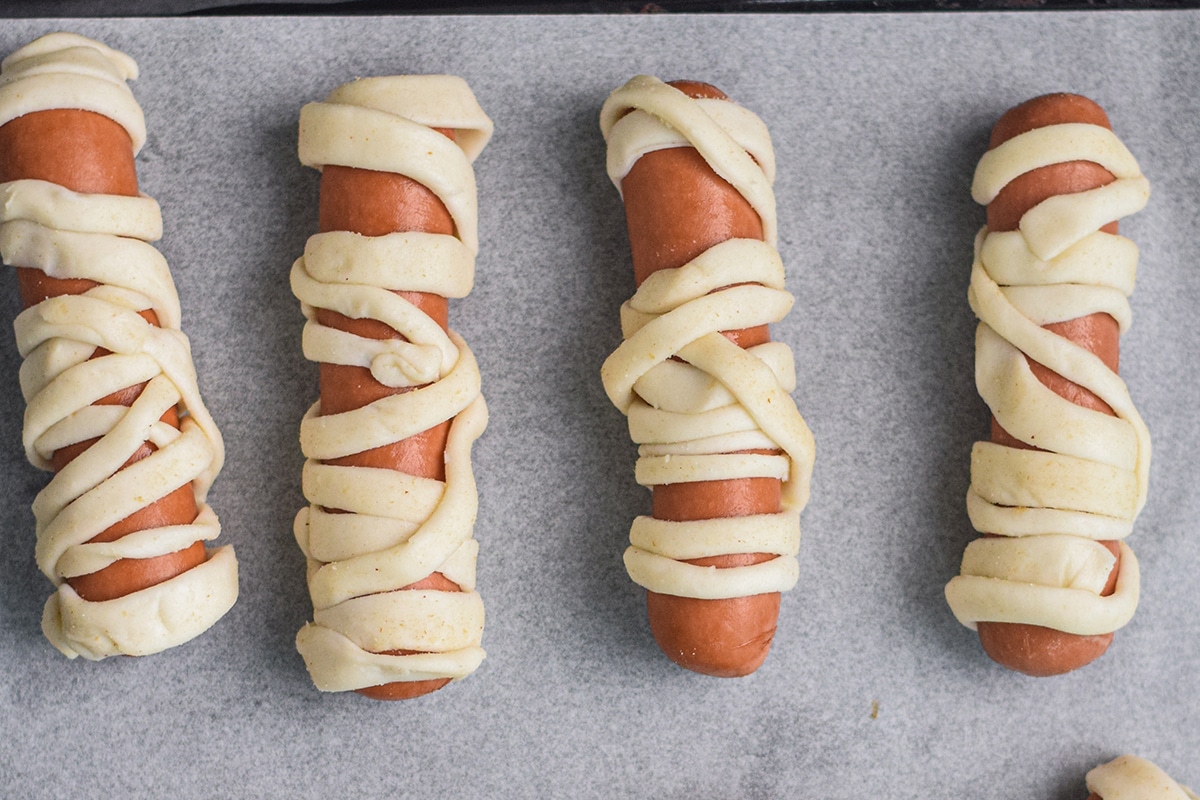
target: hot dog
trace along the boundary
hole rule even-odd
[[[1158,767],[1145,759],[1130,755],[1125,755],[1090,770],[1086,777],[1086,786],[1091,793],[1087,800],[1198,800],[1197,795],[1174,780]]]
[[[783,266],[774,247],[776,228],[773,191],[774,158],[766,128],[758,118],[706,83],[680,82],[671,85],[640,75],[612,94],[601,111],[601,127],[608,144],[608,172],[625,203],[637,292],[622,308],[623,343],[601,368],[608,397],[629,417],[631,436],[640,445],[637,482],[652,487],[652,516],[635,519],[624,561],[632,579],[647,589],[647,614],[654,638],[667,657],[689,670],[721,677],[747,676],[767,658],[777,625],[781,592],[791,588],[798,578],[799,514],[807,501],[814,452],[812,436],[789,394],[795,384],[792,354],[785,344],[770,341],[767,324],[781,320],[794,301],[783,288]]]
[[[143,114],[125,82],[138,74],[132,58],[84,37],[61,33],[43,36],[0,62],[0,255],[15,269],[25,311],[15,320],[18,346],[25,360],[20,376],[26,401],[25,446],[31,462],[56,474],[34,502],[39,567],[59,588],[44,607],[43,631],[61,653],[96,660],[115,654],[145,655],[188,641],[209,628],[232,606],[237,596],[237,562],[230,546],[208,551],[204,542],[217,537],[220,523],[204,499],[224,457],[221,438],[199,395],[187,339],[179,330],[180,307],[165,261],[149,243],[161,237],[161,214],[153,199],[139,194],[134,158],[145,138]]]
[[[300,113],[300,161],[322,170],[318,232],[292,270],[292,287],[308,320],[304,334],[305,355],[320,364],[320,398],[301,425],[301,444],[307,459],[303,484],[310,506],[298,512],[294,533],[306,557],[315,619],[299,631],[296,644],[318,689],[356,692],[375,699],[411,699],[472,673],[482,660],[483,604],[474,587],[477,544],[472,535],[477,503],[469,449],[488,421],[475,359],[464,341],[448,327],[448,297],[462,298],[471,288],[477,243],[475,186],[471,163],[489,139],[493,127],[463,80],[445,75],[362,79],[335,89],[324,102],[309,104]]]
[[[1150,452],[1149,434],[1118,375],[1119,333],[1129,326],[1137,247],[1117,234],[1117,219],[1143,208],[1150,190],[1134,159],[1113,133],[1103,109],[1078,95],[1058,94],[1036,98],[1007,112],[995,126],[989,149],[977,170],[972,195],[987,207],[987,225],[978,237],[969,300],[981,322],[976,342],[976,384],[993,413],[991,442],[975,444],[968,509],[974,528],[987,536],[969,545],[960,575],[947,584],[946,596],[958,620],[977,630],[987,655],[1009,668],[1035,676],[1059,675],[1089,663],[1107,651],[1114,631],[1128,622],[1136,605],[1140,581],[1136,557],[1123,541],[1145,501]]]

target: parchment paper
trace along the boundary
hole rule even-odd
[[[34,566],[31,500],[45,480],[21,455],[18,359],[10,332],[0,340],[0,675],[0,794],[13,797],[262,797],[1083,798],[1085,770],[1126,751],[1150,758],[1182,781],[1200,785],[1200,615],[1197,469],[1200,274],[1195,245],[1200,167],[1200,12],[1051,14],[384,18],[8,21],[0,30],[0,52],[59,27],[96,37],[135,56],[143,71],[133,90],[145,108],[151,137],[139,161],[142,189],[162,203],[167,232],[160,246],[173,268],[205,398],[225,434],[229,458],[210,498],[241,561],[241,601],[221,623],[193,643],[150,658],[69,663],[41,638],[38,621],[51,587]],[[419,701],[391,705],[313,689],[292,640],[312,612],[291,524],[301,499],[298,420],[316,396],[317,370],[300,355],[301,316],[286,275],[316,224],[318,174],[297,163],[296,126],[300,107],[354,76],[445,71],[466,77],[497,130],[477,164],[482,244],[474,293],[453,305],[452,322],[478,353],[492,422],[473,453],[481,496],[479,586],[487,607],[486,662],[473,676]],[[799,404],[818,440],[812,500],[804,515],[800,585],[785,597],[773,653],[755,676],[724,681],[683,672],[658,653],[645,624],[643,599],[620,565],[630,519],[648,508],[649,494],[633,482],[634,446],[598,382],[599,365],[619,341],[618,306],[633,290],[621,201],[606,177],[597,113],[606,94],[638,72],[711,81],[766,120],[777,147],[781,248],[797,307],[772,333],[796,350]],[[947,609],[941,592],[973,535],[964,510],[971,442],[987,436],[987,413],[973,386],[973,318],[965,302],[972,240],[984,214],[969,198],[969,181],[993,120],[1013,103],[1056,89],[1082,92],[1100,101],[1154,186],[1149,208],[1121,225],[1143,250],[1133,329],[1123,339],[1122,372],[1155,438],[1150,499],[1129,542],[1140,558],[1144,585],[1138,613],[1101,661],[1066,677],[1036,681],[995,667]],[[0,315],[10,322],[20,308],[10,276]]]

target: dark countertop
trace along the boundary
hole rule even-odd
[[[691,13],[799,13],[917,11],[1173,9],[1200,8],[1200,0],[657,0],[506,0],[347,0],[341,3],[324,0],[266,0],[262,2],[241,2],[232,0],[15,0],[0,5],[0,17],[100,17],[204,15],[282,15],[441,14],[558,14]]]

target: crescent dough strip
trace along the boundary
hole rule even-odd
[[[1102,231],[1095,231],[1079,240],[1052,260],[1041,260],[1028,248],[1023,233],[1019,231],[989,232],[980,245],[979,260],[988,265],[988,271],[994,281],[1001,286],[1049,286],[1061,284],[1074,284],[1113,288],[1126,297],[1134,291],[1138,253],[1136,245],[1129,239]]]
[[[212,550],[204,563],[162,583],[113,600],[89,603],[74,592],[64,579],[97,572],[119,560],[159,557],[217,537],[221,526],[204,498],[224,459],[222,439],[200,396],[187,338],[179,331],[180,303],[165,260],[150,243],[162,235],[160,208],[152,198],[80,194],[41,180],[19,180],[0,185],[0,254],[9,265],[39,269],[51,277],[87,279],[102,284],[82,294],[51,297],[21,312],[15,323],[17,346],[25,359],[20,377],[27,404],[23,439],[30,462],[49,471],[54,450],[91,439],[100,439],[59,471],[35,499],[38,567],[59,587],[44,608],[43,631],[66,656],[99,659],[116,654],[145,655],[177,645],[202,633],[227,612],[237,598],[237,563],[231,547]],[[39,39],[6,58],[0,68],[0,124],[32,112],[64,108],[89,110],[106,115],[126,128],[137,151],[146,138],[143,113],[125,82],[138,74],[131,58],[78,35],[57,33]],[[200,512],[192,523],[139,531],[110,542],[88,542],[94,535],[190,482]],[[144,382],[149,384],[129,407],[90,405],[108,393]],[[126,460],[147,440],[158,448],[150,456],[122,469]],[[180,412],[180,430],[158,421],[172,407]],[[137,313],[152,308],[160,324],[154,327]],[[92,358],[98,346],[113,354]]]
[[[358,409],[328,416],[307,415],[301,424],[301,445],[307,457],[318,459],[334,459],[380,446],[377,442],[386,438],[385,443],[398,441],[437,425],[465,408],[479,396],[481,379],[473,354],[456,332],[450,335],[457,346],[458,362],[431,385],[402,394],[392,395]]]
[[[725,100],[695,100],[651,76],[641,75],[635,77],[611,94],[600,112],[600,127],[609,145],[608,174],[619,192],[622,180],[640,155],[656,150],[685,144],[694,147],[717,174],[738,190],[762,219],[765,242],[774,248],[778,237],[773,186],[775,164],[773,149],[765,126],[756,115]],[[723,110],[715,113],[711,109],[715,106]]]
[[[624,564],[632,580],[639,585],[660,593],[703,599],[726,599],[758,594],[788,591],[798,582],[798,561],[793,557],[779,557],[755,565],[725,568],[699,566],[674,560],[631,546],[624,553]]]
[[[82,35],[66,32],[57,32],[39,38],[10,54],[0,61],[0,72],[5,72],[17,68],[19,63],[28,59],[37,59],[37,64],[44,64],[48,61],[53,62],[61,51],[79,48],[94,51],[104,58],[104,71],[111,78],[122,82],[138,79],[139,71],[136,62],[128,55]]]
[[[1083,123],[1048,126],[1019,135],[984,155],[976,172],[974,196],[983,203],[995,198],[1008,181],[1033,169],[1066,161],[1092,161],[1109,169],[1118,179],[1099,189],[1050,197],[1024,213],[1018,231],[993,233],[984,228],[977,237],[968,299],[980,321],[976,351],[976,386],[1002,428],[1037,451],[978,441],[973,449],[968,511],[975,530],[1002,536],[970,545],[960,572],[946,587],[946,598],[959,621],[973,629],[979,621],[1028,623],[1083,635],[1110,633],[1127,623],[1136,607],[1139,582],[1136,558],[1122,542],[1116,594],[1102,598],[1104,559],[1088,540],[1123,539],[1146,500],[1151,449],[1149,434],[1122,380],[1094,354],[1041,326],[1101,312],[1109,314],[1126,330],[1132,317],[1126,298],[1133,289],[1138,249],[1129,239],[1097,231],[1101,225],[1143,208],[1150,191],[1132,156],[1108,129]],[[1115,417],[1078,406],[1058,396],[1034,377],[1028,361],[1035,361],[1095,394],[1115,411]],[[1084,568],[1079,558],[1101,558]]]
[[[1115,560],[1113,554],[1105,547],[1094,541],[1078,537],[1052,534],[1019,538],[1013,547],[1004,539],[996,538],[977,539],[968,545],[963,560],[969,574],[986,578],[1005,578],[1018,582],[1060,586],[1070,589],[1083,589],[1099,594],[1104,587]]]
[[[624,562],[633,581],[657,593],[710,600],[789,590],[798,578],[799,513],[807,502],[814,454],[812,435],[788,393],[796,386],[792,354],[785,344],[773,343],[742,350],[719,332],[781,321],[795,301],[784,289],[784,268],[775,247],[774,157],[765,125],[751,112],[725,100],[694,100],[653,77],[638,76],[608,97],[599,120],[608,144],[608,171],[616,187],[641,155],[661,148],[695,146],[715,172],[739,190],[761,217],[766,241],[735,239],[719,243],[680,268],[659,270],[646,279],[620,312],[625,340],[605,362],[600,373],[609,399],[629,417],[630,434],[641,447],[635,475],[640,485],[772,476],[783,481],[783,510],[775,515],[668,523],[645,516],[634,521]],[[684,560],[742,552],[770,552],[780,557],[753,566],[719,569],[685,564]],[[735,454],[746,449],[782,450],[782,456]]]
[[[730,406],[734,401],[733,395],[715,378],[685,362],[670,360],[658,364],[642,375],[634,384],[634,393],[656,410],[668,413],[687,413],[693,409],[704,412]],[[783,388],[789,392],[795,389],[794,359],[790,347],[782,342],[766,342],[746,349],[770,368]],[[677,395],[688,398],[688,405],[676,400]]]
[[[1086,788],[1106,800],[1198,800],[1197,795],[1174,780],[1158,767],[1145,759],[1130,755],[1125,755],[1090,770],[1086,777]]]
[[[1048,260],[1058,255],[1085,235],[1112,221],[1142,210],[1149,197],[1149,183],[1144,177],[1117,180],[1099,188],[1071,195],[1058,195],[1050,197],[1027,212],[1021,219],[1020,228],[1031,250],[1037,257]]]
[[[686,560],[709,556],[750,552],[767,552],[794,557],[799,552],[799,514],[768,514],[722,519],[700,520],[689,523],[656,519],[652,517],[637,517],[629,534],[632,545],[640,550],[678,560]]]
[[[66,108],[89,111],[112,119],[124,127],[132,140],[135,156],[147,140],[143,112],[126,85],[90,75],[86,71],[72,68],[70,50],[62,52],[61,70],[12,75],[10,80],[0,84],[0,125],[27,114],[39,111]]]
[[[466,677],[482,662],[483,602],[474,590],[477,544],[472,537],[478,501],[471,464],[471,447],[488,423],[475,356],[458,334],[442,327],[393,291],[424,291],[448,297],[465,297],[473,282],[477,235],[476,189],[471,164],[493,129],[463,80],[445,75],[363,79],[337,88],[324,102],[308,104],[301,112],[299,151],[302,163],[319,168],[331,164],[403,174],[427,186],[444,202],[455,223],[456,236],[399,232],[373,238],[341,231],[313,235],[292,271],[292,287],[308,320],[304,335],[305,356],[315,361],[367,367],[378,382],[390,387],[419,387],[343,413],[321,416],[318,401],[301,422],[305,496],[311,505],[297,513],[293,532],[306,558],[315,620],[300,630],[295,641],[316,686],[323,691],[347,691],[393,682]],[[445,482],[403,474],[395,470],[320,463],[400,441],[452,418],[445,449]],[[405,340],[371,340],[321,325],[315,316],[318,308],[386,322]],[[461,586],[463,592],[395,591],[437,571]],[[379,655],[388,650],[420,650],[408,656]],[[432,129],[455,128],[455,142]]]
[[[1115,593],[1102,597],[1096,591],[1040,584],[1006,578],[995,578],[964,574],[953,579],[946,587],[947,599],[958,621],[972,630],[981,621],[1032,624],[1078,635],[1099,635],[1117,630],[1130,620],[1136,607],[1140,586],[1140,571],[1132,551],[1124,542],[1120,542],[1121,561]],[[1021,568],[1010,564],[1023,565],[1024,552],[1017,549],[1020,539],[998,539],[995,571],[1010,575]]]
[[[6,218],[0,229],[0,246],[14,258],[37,268],[56,279],[92,279],[109,288],[124,289],[130,298],[140,296],[143,302],[128,306],[133,310],[153,309],[163,330],[178,328],[180,320],[179,300],[166,261],[154,247],[145,242],[107,232],[83,233],[63,230],[22,219]]]
[[[451,298],[464,298],[472,287],[474,275],[474,253],[456,238],[421,232],[402,232],[370,237],[347,231],[331,231],[310,236],[306,244],[304,255],[307,273],[324,283],[341,282],[381,287],[387,289],[425,292],[439,290],[448,292],[443,296]],[[439,265],[437,275],[430,270],[431,262]]]
[[[451,76],[404,76],[397,78],[376,78],[347,84],[334,91],[324,103],[310,103],[301,110],[299,155],[302,163],[319,169],[330,164],[403,174],[425,185],[442,200],[454,221],[458,238],[473,253],[477,252],[477,194],[471,163],[491,135],[492,123],[479,107],[465,82]],[[430,109],[443,97],[451,98],[456,110],[447,117],[436,121]],[[473,152],[469,152],[432,128],[445,127],[463,133]],[[419,97],[417,108],[410,112],[408,97]],[[424,122],[406,115],[413,112]],[[391,99],[379,102],[384,95]]]
[[[43,226],[81,233],[103,233],[150,242],[158,241],[162,235],[162,220],[160,208],[155,200],[143,194],[136,197],[80,194],[52,182],[30,179],[0,183],[0,203],[5,220],[27,220]]]
[[[226,613],[237,594],[237,565],[232,547],[226,546],[213,550],[205,562],[161,584],[109,601],[89,602],[82,599],[65,583],[44,607],[42,623],[45,634],[60,651],[93,660],[115,655],[149,655],[188,641]]]
[[[430,575],[466,541],[470,540],[477,508],[477,497],[469,458],[470,446],[482,432],[487,420],[486,406],[479,399],[454,418],[446,448],[447,458],[445,490],[437,505],[416,531],[403,542],[386,550],[359,554],[332,564],[310,565],[309,586],[315,608],[322,609],[355,596],[389,591],[414,583]],[[364,483],[362,489],[347,483],[356,467],[342,469],[339,506],[344,510],[356,513],[370,483]]]
[[[419,653],[402,656],[383,655],[364,651],[345,636],[332,629],[309,623],[303,627],[297,635],[296,644],[304,659],[315,686],[322,691],[333,692],[347,691],[398,681],[421,681],[449,677],[456,680],[467,676],[476,670],[486,655],[478,646],[462,648],[449,653]]]
[[[1054,164],[1076,160],[1080,152],[1087,153],[1091,161],[1105,168],[1117,178],[1138,178],[1141,174],[1136,160],[1114,132],[1101,126],[1083,123],[1064,123],[1032,129],[1012,138],[983,154],[977,166],[972,185],[972,197],[979,204],[986,205],[992,202],[1006,185],[1025,172]]]
[[[1132,476],[1137,457],[1137,441],[1131,426],[1118,418],[1074,404],[1045,387],[1036,377],[1023,354],[987,326],[978,326],[976,341],[976,382],[984,402],[1011,425],[1005,429],[1020,440],[1037,443],[1043,449],[1110,465]]]

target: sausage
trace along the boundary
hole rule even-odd
[[[1087,800],[1115,800],[1122,797],[1152,797],[1164,800],[1194,800],[1196,795],[1173,779],[1160,768],[1148,760],[1132,755],[1124,755],[1094,768],[1087,773],[1086,786],[1091,793]]]
[[[642,153],[618,182],[625,206],[636,286],[663,270],[678,270],[727,240],[765,240],[761,215],[738,189],[719,176],[696,148],[684,144]],[[649,627],[660,649],[673,661],[688,670],[719,677],[741,677],[756,671],[767,658],[776,630],[781,598],[780,591],[766,591],[714,598],[686,596],[647,588],[646,598]],[[783,482],[779,476],[750,476],[652,484],[652,519],[678,523],[780,514],[785,510]],[[786,552],[724,552],[718,555],[678,559],[681,563],[724,570],[788,560]],[[726,338],[744,350],[771,342],[766,323],[719,331]],[[689,80],[667,84],[690,98],[729,102],[726,94],[710,85]],[[725,452],[754,456],[780,457],[781,447],[755,448]],[[612,147],[614,133],[606,129]],[[800,419],[792,404],[791,414]]]
[[[80,109],[62,108],[33,112],[12,120],[0,129],[0,151],[3,155],[3,182],[21,179],[35,179],[49,181],[82,193],[133,196],[139,194],[132,142],[128,133],[119,123],[99,113]]]
[[[54,109],[21,116],[0,127],[0,184],[23,179],[46,180],[80,193],[137,196],[137,180],[130,137],[118,123],[97,113],[73,109]],[[68,578],[68,583],[86,600],[98,601],[114,599],[165,581],[201,563],[205,557],[203,542],[199,541],[182,551],[149,559],[122,559],[97,572]],[[107,543],[134,531],[190,522],[198,515],[190,485],[182,487],[88,540]],[[98,285],[95,281],[51,278],[38,269],[17,267],[17,281],[25,309],[47,298],[65,294],[80,294]],[[90,439],[56,450],[51,459],[57,472],[99,439]],[[97,404],[132,405],[144,383],[98,400]],[[132,463],[152,453],[155,446],[147,441],[128,461]],[[162,420],[178,429],[179,421],[173,408]],[[144,313],[151,324],[158,324],[151,309]],[[96,355],[108,353],[101,347]]]
[[[353,234],[356,241],[386,241],[416,233],[459,244],[474,237],[474,221],[457,216],[435,189],[404,173],[402,165],[386,170],[359,152],[337,154],[327,142],[342,135],[354,141],[355,114],[387,110],[396,116],[379,124],[412,133],[405,112],[408,104],[429,92],[447,91],[445,100],[462,108],[469,91],[461,81],[440,76],[377,78],[338,88],[325,103],[307,106],[301,116],[301,161],[322,170],[319,207],[319,230],[293,271],[293,286],[316,330],[351,333],[358,341],[403,342],[427,346],[365,306],[352,304],[338,310],[323,282],[336,288],[338,281],[320,270],[331,257],[318,255],[312,242]],[[426,597],[443,593],[478,606],[476,639],[482,628],[482,605],[473,591],[473,554],[467,579],[449,576],[450,569],[424,569],[418,579],[363,591],[340,589],[343,602],[319,601],[315,590],[316,620],[301,630],[296,642],[319,689],[330,691],[351,690],[375,700],[411,699],[431,693],[472,671],[484,655],[474,639],[458,642],[463,664],[439,671],[405,666],[417,658],[440,655],[441,648],[371,647],[353,631],[358,622],[332,622],[328,615],[344,604],[407,594]],[[347,469],[347,477],[379,469],[446,485],[445,496],[452,493],[448,458],[456,450],[454,429],[467,417],[486,421],[482,398],[472,400],[464,410],[441,414],[434,424],[403,437],[385,437],[372,446],[346,447],[341,455],[315,457],[321,443],[304,447],[311,463]],[[428,391],[447,375],[409,384],[391,382],[353,358],[323,354],[306,346],[306,355],[320,362],[320,400],[314,410],[316,418],[337,418],[372,412],[398,396]],[[319,502],[321,498],[306,491],[313,505],[297,518],[297,538],[309,559],[310,587],[323,570],[331,576],[345,564],[383,554],[383,562],[403,562],[403,539],[394,549],[366,547],[325,556],[313,540],[311,520],[317,511],[343,522],[370,512],[348,482],[344,508]],[[407,303],[448,337],[448,299],[443,292],[406,290],[395,285],[372,282]],[[469,97],[472,113],[457,121],[463,128],[427,125],[439,138],[457,143],[462,135],[474,140],[471,158],[483,147],[477,132],[490,133],[490,123]],[[398,628],[426,625],[421,619],[396,621],[395,615],[382,624]],[[350,249],[333,257],[350,266],[363,252]],[[443,267],[434,254],[425,271],[431,275]],[[421,539],[424,529],[418,528],[407,541]],[[469,538],[474,506],[463,535]],[[311,122],[320,113],[333,121]],[[474,484],[470,478],[470,504],[474,503]],[[437,81],[451,81],[439,90]]]
[[[1009,668],[1035,677],[1064,674],[1094,661],[1109,648],[1115,627],[1098,633],[1071,632],[1044,625],[994,619],[978,619],[976,625],[983,649],[993,660]],[[987,235],[1022,231],[1022,220],[1031,209],[1062,196],[1078,195],[1116,186],[1119,177],[1098,162],[1067,157],[1046,158],[1047,163],[1012,176],[987,204]],[[989,145],[989,153],[1024,133],[1068,125],[1085,125],[1112,131],[1105,111],[1088,98],[1069,94],[1054,94],[1035,98],[1008,111],[995,125]],[[1115,311],[1099,310],[1044,323],[1040,327],[1094,356],[1114,377],[1118,369],[1120,324],[1114,314],[1127,313],[1127,304]],[[1122,401],[1121,415],[1093,390],[1063,376],[1026,353],[1023,359],[1038,383],[1071,403],[1109,417],[1128,417],[1131,432],[1145,429],[1125,394],[1114,392]],[[1118,579],[1126,567],[1136,575],[1136,560],[1115,538],[1089,537],[1111,554],[1112,563],[1096,595],[1110,599],[1118,591]],[[991,442],[1013,450],[1045,452],[1033,433],[1023,438],[1007,432],[994,413],[991,419]],[[1140,467],[1126,474],[1129,483],[1138,482],[1134,472],[1146,470],[1149,444],[1138,444]],[[1116,218],[1094,226],[1112,242],[1119,235]],[[1137,180],[1139,193],[1145,179],[1126,175],[1126,183]],[[1129,518],[1129,524],[1143,500],[1139,499]],[[985,538],[995,536],[984,525]],[[1040,532],[1059,533],[1053,527]],[[947,587],[948,599],[954,591]],[[1136,588],[1126,591],[1136,596]]]
[[[1015,623],[979,622],[978,632],[983,648],[993,660],[1017,671],[1036,676],[1049,676],[1070,672],[1095,660],[1108,649],[1114,634],[1079,636],[1039,626]],[[1051,165],[1026,173],[1008,184],[986,210],[989,231],[1016,231],[1023,213],[1052,195],[1081,192],[1111,183],[1116,178],[1097,163],[1080,161]],[[1112,129],[1106,113],[1099,106],[1078,95],[1060,94],[1039,97],[1011,109],[995,124],[989,143],[989,150],[1026,131],[1065,122],[1086,122]],[[1046,327],[1099,355],[1107,366],[1116,373],[1119,360],[1119,332],[1117,322],[1109,314],[1099,313]],[[1112,415],[1113,411],[1094,394],[1034,362],[1031,366],[1041,383],[1075,403]],[[992,441],[1012,447],[1030,447],[1006,433],[992,416]],[[1112,568],[1102,596],[1110,596],[1115,589],[1120,557],[1114,541],[1103,542],[1117,560]],[[1118,221],[1113,221],[1100,228],[1108,233],[1118,234]]]
[[[730,238],[762,238],[762,223],[745,199],[715,173],[694,148],[670,148],[643,155],[621,183],[637,286],[657,270],[680,267],[716,244]],[[650,629],[660,649],[677,664],[695,672],[722,677],[740,677],[756,671],[767,658],[776,630],[781,597],[777,592],[720,600],[689,598],[647,591],[646,600]],[[780,512],[780,480],[772,478],[749,478],[737,480],[705,481],[653,486],[652,515],[657,519],[684,521]],[[686,560],[693,565],[723,568],[759,563],[774,557],[766,552]],[[766,325],[721,333],[742,347],[770,340]],[[708,84],[681,81],[668,83],[693,98],[729,99],[724,93]],[[675,186],[678,192],[664,193],[665,186]]]
[[[50,34],[4,60],[4,72],[20,76],[8,87],[25,87],[36,109],[7,120],[0,128],[0,184],[7,185],[10,199],[27,198],[44,182],[77,193],[83,206],[107,196],[137,198],[138,187],[134,156],[137,147],[125,122],[88,109],[54,107],[53,82],[71,76],[74,65],[92,63],[127,78],[137,71],[130,59],[96,42],[68,34]],[[190,589],[168,582],[210,562],[204,539],[215,535],[215,518],[202,500],[220,462],[220,439],[192,384],[180,392],[195,399],[190,408],[185,399],[163,411],[159,421],[177,432],[182,430],[180,411],[186,409],[208,438],[207,477],[184,482],[86,539],[85,543],[115,543],[136,532],[179,526],[195,529],[197,537],[177,550],[143,557],[117,557],[98,570],[65,573],[65,583],[85,604],[103,604],[161,585],[158,602],[169,602],[172,594],[182,598]],[[89,626],[71,618],[68,599],[51,598],[43,624],[52,642],[68,655],[98,658],[115,653],[145,654],[196,636],[226,612],[236,597],[236,561],[227,547],[205,572],[204,581],[213,581],[211,603],[200,604],[192,622],[165,621],[171,612],[160,613],[168,630],[151,634],[157,624],[151,616],[141,621],[144,631],[121,634],[102,622]],[[40,265],[19,263],[15,262],[19,290],[27,318],[51,298],[84,294],[101,287],[101,281],[83,277],[58,277],[47,274]],[[10,251],[21,232],[55,242],[53,229],[29,227],[34,218],[43,223],[63,216],[51,206],[39,212],[28,208],[5,217]],[[89,436],[52,449],[45,465],[59,474],[105,437]],[[139,381],[95,400],[91,405],[133,407],[150,382]],[[159,445],[147,438],[121,463],[112,465],[117,473],[159,452]],[[108,234],[102,227],[65,217],[59,223],[91,235]],[[137,313],[149,326],[161,328],[158,314],[152,306]],[[107,347],[95,347],[89,361],[113,354]],[[43,74],[22,75],[25,67],[39,61]],[[91,605],[93,616],[105,607],[120,615],[119,606]],[[124,113],[132,107],[140,120],[140,111],[129,94]],[[131,236],[130,230],[113,230],[116,235]],[[0,104],[15,102],[11,96],[0,99]],[[127,548],[141,555],[146,548]],[[211,535],[199,535],[207,527]]]
[[[394,232],[415,231],[453,235],[453,223],[442,201],[425,186],[405,176],[327,164],[322,173],[319,214],[321,231],[347,230],[371,237]],[[325,462],[330,464],[391,469],[437,480],[445,480],[444,451],[449,420],[433,428],[391,444]],[[336,414],[362,407],[377,399],[406,390],[389,388],[372,378],[368,368],[324,363],[320,364],[320,393],[322,414]],[[354,319],[326,309],[317,309],[317,319],[325,325],[373,339],[404,338],[394,329],[373,319]],[[378,700],[412,699],[436,691],[449,683],[449,678],[432,680],[389,683],[355,690],[361,695]],[[432,293],[397,292],[433,318],[444,330],[448,324],[448,301]],[[400,590],[426,589],[459,592],[462,588],[436,571],[427,578],[404,587]],[[384,653],[401,656],[413,651],[391,650]],[[453,130],[440,131],[453,140]]]

